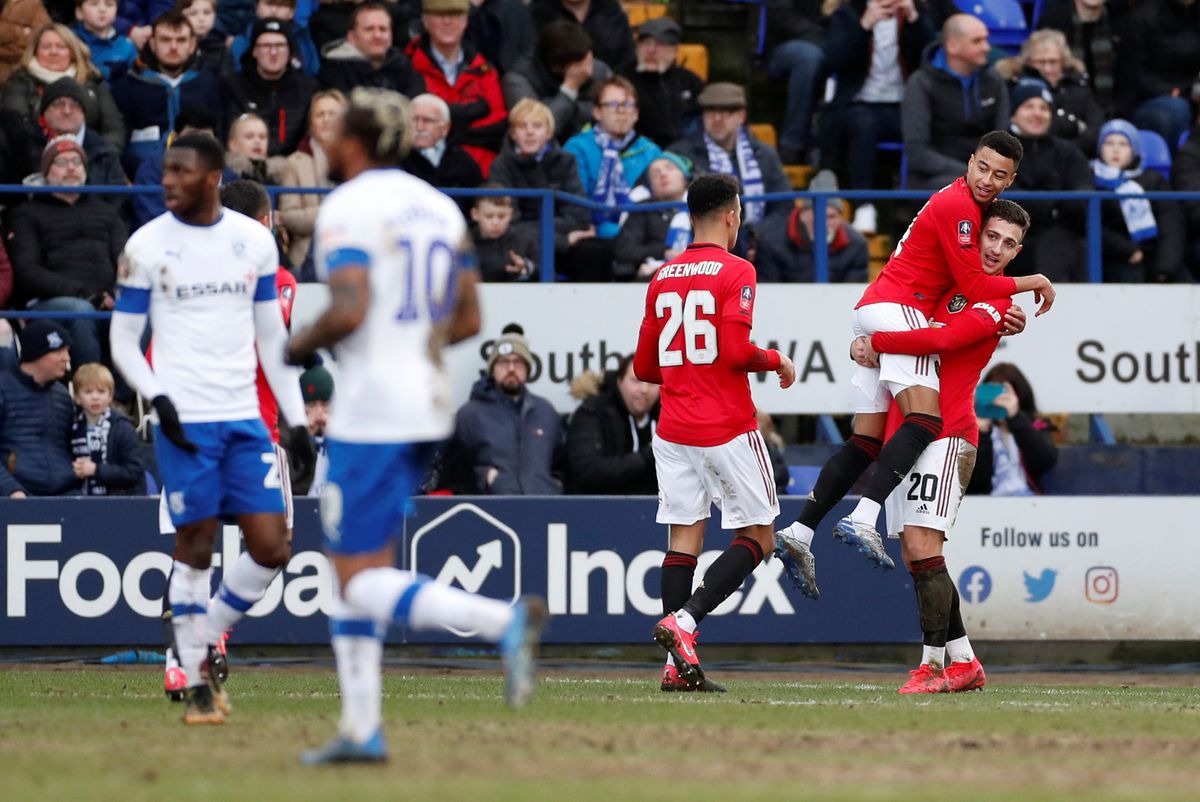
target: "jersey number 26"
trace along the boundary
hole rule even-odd
[[[713,322],[698,315],[715,316],[717,303],[709,290],[691,290],[683,297],[677,292],[662,293],[656,298],[655,309],[657,318],[667,317],[661,329],[658,344],[659,366],[664,367],[681,366],[684,362],[684,354],[689,363],[697,365],[712,364],[718,356],[717,330]],[[683,351],[669,348],[681,328],[683,332]],[[699,345],[702,337],[704,346]]]

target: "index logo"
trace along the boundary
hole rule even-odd
[[[1053,569],[1046,568],[1038,577],[1031,576],[1028,572],[1022,572],[1028,596],[1025,601],[1035,603],[1043,601],[1050,595],[1053,590],[1057,574]]]
[[[981,603],[987,599],[992,589],[992,581],[988,572],[980,566],[969,566],[960,576],[958,586],[961,597],[970,603]]]
[[[1119,587],[1117,570],[1113,567],[1107,566],[1097,566],[1089,568],[1085,576],[1085,597],[1088,602],[1099,604],[1112,604],[1117,600]]]

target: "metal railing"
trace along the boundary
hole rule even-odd
[[[556,202],[569,203],[591,210],[615,212],[642,212],[686,208],[682,202],[652,202],[611,206],[559,191],[546,189],[522,189],[446,188],[443,192],[454,198],[489,196],[539,199],[540,281],[555,282],[554,213]],[[826,203],[832,200],[871,201],[925,201],[933,194],[933,190],[832,190],[815,192],[799,191],[746,196],[743,201],[779,202],[808,198],[813,200],[813,235],[814,283],[829,283],[829,256],[826,229]],[[1086,203],[1087,274],[1089,283],[1101,283],[1103,276],[1101,233],[1101,201],[1145,198],[1152,201],[1167,200],[1177,202],[1200,201],[1200,192],[1149,192],[1141,194],[1124,194],[1096,191],[1060,192],[1025,192],[1014,191],[1003,194],[1005,198],[1017,201],[1032,200],[1038,201],[1059,200]],[[87,186],[70,188],[71,193],[104,194],[159,194],[162,188],[156,186],[132,186],[110,187]],[[325,194],[331,190],[325,188],[269,186],[267,190],[274,203],[284,194]],[[0,194],[29,194],[62,192],[60,187],[0,185]],[[17,315],[0,311],[0,317],[70,317],[68,313],[39,313],[22,312]],[[106,317],[108,313],[96,313],[97,317]]]

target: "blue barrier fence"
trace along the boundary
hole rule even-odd
[[[567,202],[592,210],[635,212],[684,208],[682,203],[648,203],[611,206],[555,190],[541,189],[471,189],[449,188],[442,191],[452,197],[502,196],[540,199],[539,239],[541,256],[540,277],[543,282],[556,281],[553,222],[555,202]],[[793,201],[805,198],[814,200],[814,270],[816,283],[829,283],[828,245],[826,231],[826,203],[832,200],[871,201],[925,201],[932,195],[932,190],[846,190],[837,191],[771,193],[745,197],[744,201]],[[1138,195],[1096,191],[1078,192],[1014,192],[1005,193],[1004,197],[1015,201],[1036,200],[1043,201],[1056,200],[1086,202],[1087,229],[1088,279],[1089,283],[1101,283],[1103,273],[1101,239],[1101,201],[1140,198],[1181,202],[1200,201],[1200,192],[1151,192]],[[103,194],[159,194],[162,188],[153,186],[94,187],[71,187],[72,192]],[[329,189],[273,186],[266,188],[274,201],[282,194],[326,194]],[[0,193],[54,193],[60,188],[17,185],[0,185]],[[21,316],[0,312],[0,316],[12,317]],[[52,316],[64,317],[63,312]]]

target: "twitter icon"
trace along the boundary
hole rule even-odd
[[[1035,603],[1043,601],[1051,594],[1056,580],[1057,572],[1047,567],[1038,577],[1032,576],[1027,572],[1023,572],[1024,581],[1028,595],[1026,601]]]

